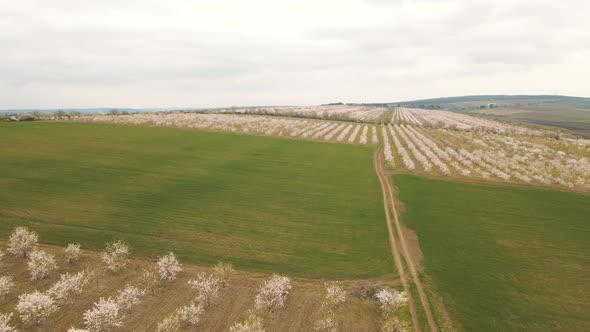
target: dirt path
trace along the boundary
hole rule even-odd
[[[384,204],[386,211],[386,215],[388,223],[388,228],[390,240],[392,247],[395,246],[395,238],[391,224],[391,220],[389,215],[388,206],[390,206],[393,212],[393,220],[395,224],[400,241],[400,243],[402,254],[410,270],[411,275],[418,292],[426,316],[429,324],[430,329],[434,332],[438,331],[430,306],[421,281],[414,263],[410,255],[400,224],[394,200],[393,188],[389,179],[384,170],[381,155],[381,150],[378,150],[374,156],[375,167],[382,187],[384,199]],[[407,294],[410,287],[406,288],[407,279],[402,277],[402,273],[400,270],[400,276],[403,282],[405,280],[404,289],[405,287]],[[413,317],[414,321],[418,320]],[[409,300],[412,297],[408,296]],[[396,248],[397,255],[399,255]],[[414,317],[415,312],[413,312]]]
[[[392,256],[393,256],[395,265],[398,272],[408,299],[409,306],[412,318],[413,325],[416,332],[420,332],[421,330],[417,315],[416,307],[410,289],[407,276],[403,267],[392,227],[392,221],[390,215],[390,207],[388,203],[388,194],[389,189],[385,180],[385,175],[382,169],[381,156],[380,149],[374,155],[374,163],[376,168],[376,172],[380,181],[380,183],[383,195],[383,203],[386,216],[387,225]]]

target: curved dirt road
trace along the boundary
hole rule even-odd
[[[416,331],[420,331],[420,328],[416,312],[415,304],[411,295],[409,284],[401,260],[392,226],[392,222],[389,211],[393,211],[393,223],[395,223],[403,257],[410,270],[414,284],[415,284],[430,328],[432,332],[438,331],[437,327],[432,314],[428,300],[414,264],[409,253],[401,228],[394,202],[393,188],[390,181],[383,168],[381,153],[380,149],[374,153],[374,161],[377,174],[383,191],[384,207],[386,214],[387,224],[392,253],[396,266],[398,270],[407,295],[413,322]]]

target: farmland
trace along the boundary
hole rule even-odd
[[[445,109],[453,111],[516,123],[526,123],[541,127],[571,131],[586,137],[590,137],[590,98],[555,95],[541,95],[537,96],[523,95],[484,95],[480,96],[466,96],[430,99],[396,103],[405,106]],[[489,103],[497,104],[495,108],[481,108]]]
[[[156,264],[153,260],[136,257],[130,261],[129,266],[125,271],[105,274],[97,283],[93,279],[71,305],[67,304],[39,326],[30,327],[20,323],[16,315],[11,322],[22,331],[66,331],[70,326],[84,326],[83,314],[101,297],[115,297],[118,291],[127,285],[138,282],[141,272]],[[196,278],[201,273],[211,273],[212,269],[208,267],[185,265],[177,280],[159,284],[155,289],[141,299],[141,304],[124,313],[122,330],[155,331],[157,324],[179,307],[190,303],[199,292],[188,286],[188,280]],[[235,271],[232,275],[228,286],[220,292],[219,298],[202,314],[198,329],[227,331],[232,324],[246,318],[248,309],[253,306],[257,289],[264,280],[270,277],[266,274],[253,272]],[[287,329],[311,330],[318,318],[324,294],[323,283],[316,280],[300,278],[292,282],[293,287],[288,296],[284,308],[270,315],[264,325],[268,331],[279,331]],[[63,263],[63,248],[43,245],[41,249],[55,255],[60,265],[59,270],[42,280],[34,282],[30,280],[24,259],[10,256],[3,257],[3,274],[14,276],[15,286],[10,295],[0,297],[0,312],[12,312],[18,294],[46,289],[60,278],[58,273],[75,273],[101,266],[102,262],[96,252],[83,250],[79,262],[71,265]],[[375,330],[379,328],[380,314],[377,304],[371,299],[361,299],[353,296],[351,292],[358,284],[351,280],[344,285],[349,293],[345,304],[338,309],[337,316],[338,329],[344,331]],[[377,283],[382,287],[395,286],[390,283]],[[7,242],[1,241],[0,247],[4,248]]]
[[[162,126],[286,137],[294,139],[323,141],[347,144],[362,145],[385,144],[384,153],[389,166],[396,171],[508,183],[514,183],[586,191],[590,190],[590,141],[560,134],[556,132],[525,127],[444,111],[398,108],[394,109],[342,106],[336,109],[322,106],[313,108],[245,109],[242,114],[239,110],[232,110],[235,114],[186,113],[114,115],[101,115],[72,117],[72,121]]]
[[[417,232],[424,257],[425,273],[432,282],[434,289],[441,294],[457,329],[468,331],[552,330],[581,331],[590,329],[590,283],[586,275],[590,268],[590,224],[587,219],[590,214],[590,196],[582,194],[516,187],[507,185],[482,185],[431,179],[409,175],[395,175],[394,180],[399,190],[398,197],[406,210],[401,217],[406,224]]]
[[[179,284],[166,285],[142,307],[124,314],[124,330],[156,325],[191,300],[186,280],[219,261],[231,262],[241,277],[232,300],[226,297],[205,312],[199,328],[222,330],[247,320],[257,288],[275,272],[293,278],[293,293],[284,310],[272,311],[261,322],[270,332],[290,326],[302,329],[374,330],[393,325],[405,330],[575,330],[588,328],[589,299],[569,288],[589,268],[587,238],[588,192],[590,188],[590,141],[571,135],[440,110],[334,105],[306,107],[236,108],[209,111],[45,116],[42,122],[0,123],[2,187],[0,237],[6,239],[16,226],[26,226],[40,233],[45,250],[59,254],[60,246],[80,241],[92,271],[103,266],[97,254],[109,240],[122,240],[132,245],[134,270],[107,275],[104,287],[84,291],[71,314],[59,313],[42,326],[83,325],[82,314],[89,311],[100,296],[116,296],[126,282],[137,285],[138,273],[167,251],[173,251],[186,268]],[[17,293],[47,288],[59,277],[55,272],[42,282],[29,281],[24,261],[9,257],[7,275],[18,276]],[[349,299],[335,306],[320,305],[325,280],[342,280]],[[5,312],[13,311],[14,297],[0,304]],[[159,309],[155,298],[167,299],[172,304]],[[210,321],[226,312],[233,321]],[[578,290],[590,290],[586,283],[578,282]],[[59,274],[69,269],[60,265]],[[393,288],[404,293],[387,293]]]
[[[198,264],[212,264],[221,259],[232,262],[239,269],[285,273],[293,276],[356,279],[395,277],[392,259],[388,254],[388,242],[378,181],[374,175],[370,149],[362,146],[323,144],[262,137],[209,133],[174,129],[66,123],[22,123],[18,124],[1,124],[0,134],[2,155],[0,187],[1,219],[0,236],[5,239],[16,225],[30,226],[43,235],[45,243],[63,246],[74,239],[91,249],[99,249],[114,238],[123,238],[131,244],[137,255],[155,257],[165,248],[175,251],[184,262]]]

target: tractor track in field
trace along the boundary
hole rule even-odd
[[[374,153],[374,161],[377,174],[382,188],[384,204],[384,208],[386,213],[387,225],[392,253],[394,260],[407,295],[415,331],[420,331],[420,327],[417,316],[416,307],[410,289],[408,278],[403,267],[400,255],[400,250],[411,274],[412,280],[416,286],[424,312],[427,318],[430,329],[433,332],[438,331],[428,300],[414,264],[409,253],[401,228],[395,204],[393,192],[393,188],[383,168],[381,153],[380,149]],[[399,244],[397,241],[392,226],[394,222],[399,239]],[[390,208],[393,214],[393,221],[390,215]],[[401,250],[398,249],[398,243],[401,248]]]
[[[380,149],[374,153],[374,163],[381,187],[383,196],[383,203],[385,212],[391,250],[395,265],[400,277],[404,289],[407,296],[414,329],[417,332],[421,331],[414,300],[411,294],[410,287],[407,276],[403,267],[400,255],[392,228],[392,224],[390,214],[390,208],[387,197],[388,193],[388,189],[384,177],[380,155]]]

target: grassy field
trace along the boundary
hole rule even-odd
[[[434,287],[442,296],[456,327],[466,331],[586,331],[590,330],[590,238],[590,196],[582,194],[507,186],[480,185],[429,179],[408,175],[398,175],[394,177],[404,209],[402,220],[417,232],[424,257],[423,266]]]
[[[137,255],[154,257],[172,249],[183,262],[207,265],[220,260],[230,261],[239,269],[284,273],[292,276],[343,279],[396,278],[389,247],[379,184],[372,163],[372,150],[367,147],[307,142],[274,138],[200,132],[192,130],[67,123],[0,123],[0,238],[6,238],[15,226],[24,225],[40,233],[43,243],[58,245],[79,241],[86,248],[101,249],[106,241],[121,238],[130,243]]]

